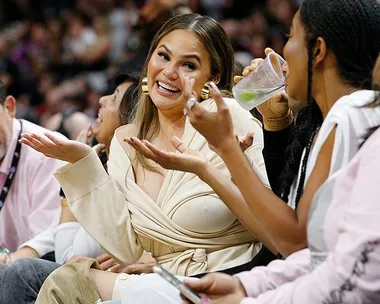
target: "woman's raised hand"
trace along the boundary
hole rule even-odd
[[[90,124],[89,126],[81,131],[78,135],[76,139],[76,141],[84,143],[88,145],[90,145],[90,140],[93,135],[92,134],[92,127]]]
[[[217,108],[217,112],[209,112],[198,102],[192,97],[188,101],[185,105],[185,112],[194,128],[202,134],[213,148],[215,152],[219,153],[220,150],[228,146],[228,143],[238,144],[238,143],[234,134],[232,121],[228,106],[224,102],[222,94],[214,83],[210,81],[210,93],[216,104]],[[185,78],[185,92],[191,91],[191,80]],[[189,94],[186,96],[195,96]]]
[[[46,132],[44,136],[32,133],[28,133],[24,134],[20,140],[20,142],[29,146],[35,150],[44,154],[45,156],[53,158],[72,163],[74,163],[91,153],[92,149],[88,146],[86,144],[71,140],[59,135]]]
[[[172,145],[181,153],[167,152],[159,149],[152,144],[146,140],[140,140],[136,137],[125,138],[125,141],[141,153],[146,157],[154,161],[164,168],[166,169],[175,170],[194,173],[194,174],[201,175],[208,165],[208,161],[206,157],[200,152],[195,150],[189,149],[179,138],[174,136],[171,140]]]

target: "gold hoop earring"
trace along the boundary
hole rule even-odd
[[[141,85],[142,93],[147,96],[148,94],[149,96],[148,81],[147,76],[146,78],[145,76],[142,80]]]
[[[210,88],[209,83],[206,83],[203,87],[200,94],[201,98],[201,99],[206,100],[210,98]]]

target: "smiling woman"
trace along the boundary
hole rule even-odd
[[[139,106],[137,110],[135,122],[137,137],[151,141],[160,131],[159,112],[166,113],[184,121],[182,113],[184,105],[188,98],[184,91],[185,75],[194,81],[192,89],[194,94],[199,98],[203,87],[210,81],[214,81],[220,89],[230,92],[233,84],[233,69],[234,65],[233,50],[228,37],[222,28],[211,18],[192,15],[180,18],[173,18],[157,33],[151,45],[143,73],[147,75],[149,96],[140,96]],[[138,150],[135,155],[144,168],[155,171],[153,167]],[[169,142],[169,148],[174,149]]]
[[[204,157],[203,166],[193,166],[194,170],[204,170],[208,163],[215,167],[220,180],[231,186],[232,194],[229,198],[236,202],[244,201],[231,180],[227,168],[215,152],[210,149],[204,137],[193,128],[184,112],[184,106],[191,96],[198,99],[205,84],[211,81],[227,92],[231,89],[234,63],[231,43],[220,25],[211,18],[192,14],[175,17],[168,21],[154,38],[143,71],[146,76],[149,95],[140,95],[133,123],[117,129],[111,143],[107,175],[94,152],[80,143],[57,139],[49,135],[49,139],[38,137],[27,137],[33,147],[47,155],[63,159],[72,163],[57,171],[56,176],[65,192],[72,212],[85,229],[93,236],[100,245],[118,261],[124,264],[132,264],[140,258],[144,250],[150,252],[155,259],[173,273],[181,275],[192,275],[231,268],[251,261],[261,247],[256,235],[247,230],[211,188],[194,173],[163,169],[148,158],[138,144],[140,139],[148,140],[162,151],[173,152],[183,143]],[[123,274],[119,276],[87,268],[81,264],[64,266],[52,273],[45,283],[36,303],[70,303],[81,297],[74,291],[87,290],[92,291],[85,301],[92,302],[100,298],[104,300],[120,298],[126,282],[135,278]],[[250,132],[255,132],[255,143],[245,151],[247,159],[264,184],[269,188],[262,154],[263,140],[260,123],[231,99],[225,98],[233,117],[234,132],[240,139]],[[106,108],[113,105],[113,100],[120,91],[116,91],[114,95],[105,97],[101,102],[104,107],[99,114],[98,123],[102,124],[106,118]],[[210,111],[216,111],[217,105],[213,99],[203,100],[201,106]],[[83,278],[83,286],[68,284],[71,275]],[[55,284],[63,278],[65,284]]]
[[[100,107],[98,114],[98,117],[95,122],[91,127],[91,133],[96,138],[99,143],[103,143],[109,149],[114,132],[117,128],[130,122],[130,114],[134,108],[138,85],[137,80],[129,79],[131,80],[126,79],[125,81],[119,84],[113,94],[102,96],[99,101]]]

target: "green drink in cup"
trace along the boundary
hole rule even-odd
[[[271,51],[260,66],[237,84],[232,89],[234,97],[243,108],[247,110],[251,110],[269,99],[284,90],[285,84],[285,79],[283,75],[282,67],[285,61],[282,57]]]

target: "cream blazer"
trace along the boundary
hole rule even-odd
[[[255,237],[246,230],[210,187],[194,174],[168,170],[156,202],[152,200],[135,182],[130,158],[115,135],[111,144],[107,174],[94,151],[74,164],[69,164],[58,170],[55,175],[65,192],[71,210],[80,223],[88,232],[110,255],[123,264],[134,264],[141,256],[144,250],[150,252],[157,261],[173,273],[186,276],[229,268],[248,262],[257,254],[261,245]],[[265,185],[269,186],[262,154],[263,140],[261,125],[249,112],[243,109],[232,99],[224,99],[230,108],[233,121],[235,134],[243,138],[250,130],[255,132],[254,144],[245,153],[253,168]],[[201,151],[223,175],[230,176],[228,170],[220,157],[210,149],[204,137],[194,129],[187,119],[182,140],[192,149]],[[207,100],[201,104],[210,111],[216,111],[216,103],[212,100]]]

